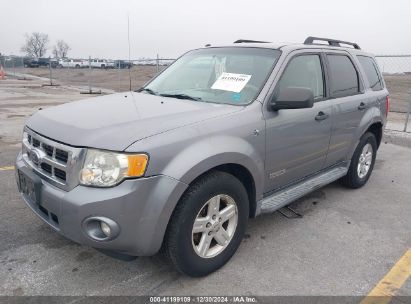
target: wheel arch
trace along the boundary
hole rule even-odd
[[[243,185],[246,189],[249,201],[249,217],[255,217],[256,207],[256,186],[254,178],[250,171],[244,166],[236,163],[227,163],[225,164],[221,164],[209,169],[202,173],[193,180],[189,185],[189,186],[196,182],[197,180],[214,171],[218,171],[225,172],[232,175],[238,179]],[[189,187],[185,190],[188,191]]]
[[[374,122],[374,123],[370,125],[366,131],[365,130],[364,134],[368,132],[373,133],[376,138],[377,142],[377,147],[379,147],[381,143],[383,134],[383,126],[382,122]]]
[[[167,234],[169,231],[169,227],[174,213],[182,197],[190,190],[190,186],[192,185],[200,179],[213,172],[218,171],[227,173],[237,178],[244,186],[246,190],[249,201],[249,218],[254,218],[256,215],[256,208],[257,204],[256,195],[256,186],[255,181],[251,172],[244,166],[240,164],[236,163],[224,163],[213,167],[206,170],[197,176],[187,185],[186,189],[182,192],[168,217],[167,223],[164,230],[160,251],[165,253],[165,242],[167,238]]]
[[[377,147],[379,147],[382,140],[383,134],[383,129],[384,123],[383,125],[382,115],[383,115],[379,109],[374,107],[368,110],[363,117],[357,129],[356,134],[351,144],[351,148],[349,152],[347,160],[351,160],[355,150],[360,141],[362,136],[366,133],[369,132],[373,133],[376,137],[377,141]]]

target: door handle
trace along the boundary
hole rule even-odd
[[[366,109],[367,105],[366,107],[366,104],[363,102],[362,101],[358,107],[358,110],[362,110]]]
[[[322,111],[321,111],[315,116],[315,120],[317,121],[321,121],[327,119],[329,116],[329,114],[327,114]]]

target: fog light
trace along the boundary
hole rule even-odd
[[[111,230],[110,226],[106,223],[105,222],[101,222],[100,225],[100,227],[103,233],[109,238],[111,235]]]
[[[83,230],[87,236],[96,241],[109,241],[115,239],[119,235],[120,231],[120,226],[113,220],[109,218],[101,216],[93,216],[87,218],[83,220],[82,225]]]

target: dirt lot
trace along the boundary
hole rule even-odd
[[[58,83],[79,86],[87,86],[89,81],[91,86],[97,88],[104,88],[119,91],[125,91],[129,90],[129,70],[123,69],[124,70],[112,69],[107,70],[95,69],[74,69],[65,68],[61,69],[52,69],[52,77]],[[411,75],[384,75],[385,80],[391,97],[391,111],[398,112],[407,113],[411,96]],[[141,86],[157,74],[156,66],[134,66],[131,70],[131,88],[135,89]],[[47,78],[49,77],[49,70],[46,68],[16,68],[15,73],[24,73]],[[13,74],[13,70],[9,70],[9,74]]]
[[[89,82],[92,87],[110,89],[116,91],[128,91],[130,86],[130,80],[129,73],[131,73],[131,83],[132,91],[140,87],[156,75],[157,71],[156,66],[134,66],[131,70],[125,69],[84,69],[62,68],[52,69],[52,78],[56,80],[56,83],[83,87],[88,86]],[[49,78],[49,68],[15,68],[16,73],[20,73],[33,75],[41,77]],[[13,70],[8,72],[12,74]]]
[[[378,155],[375,170],[368,184],[360,190],[348,190],[336,182],[293,203],[292,207],[304,216],[298,219],[288,219],[277,212],[250,221],[245,239],[233,259],[222,269],[204,278],[192,279],[177,273],[161,255],[127,262],[112,259],[92,249],[74,243],[60,236],[34,215],[24,203],[17,191],[14,179],[13,163],[20,146],[22,128],[27,117],[40,108],[84,98],[79,89],[72,87],[42,87],[42,80],[10,80],[0,81],[0,295],[68,295],[72,296],[99,295],[263,295],[272,296],[307,295],[354,296],[354,302],[359,302],[362,296],[367,295],[411,246],[411,209],[409,204],[411,195],[410,181],[411,161],[409,149],[390,144],[383,144]],[[411,296],[411,279],[407,280],[396,295]],[[410,298],[395,298],[394,303],[406,303]],[[112,75],[116,71],[97,71],[103,75]],[[154,72],[146,70],[146,78]],[[74,302],[70,297],[66,302]]]
[[[409,104],[411,101],[411,75],[385,75],[384,77],[389,93],[390,91],[391,103],[391,111],[396,112],[400,112],[404,113],[408,112]]]

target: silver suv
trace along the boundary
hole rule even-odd
[[[381,140],[389,106],[388,92],[373,56],[360,50],[357,44],[337,40],[310,37],[302,44],[282,45],[241,39],[228,46],[209,46],[187,52],[138,91],[115,94],[62,105],[39,111],[28,120],[24,130],[22,150],[17,157],[16,176],[20,192],[27,205],[43,220],[59,233],[76,242],[123,256],[140,256],[153,255],[163,248],[178,270],[191,276],[205,275],[223,266],[237,250],[245,233],[248,219],[283,207],[313,190],[339,179],[349,188],[360,188],[370,177]]]

